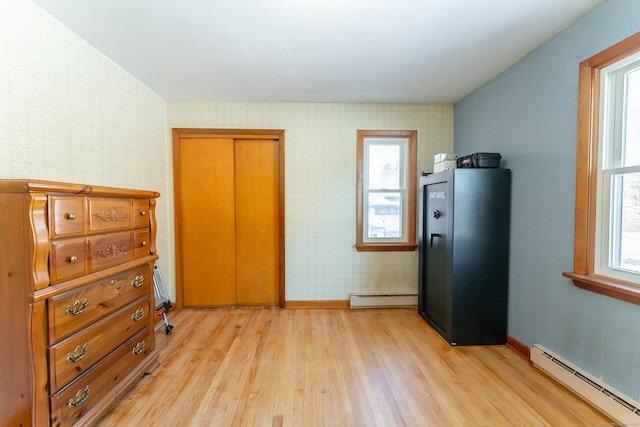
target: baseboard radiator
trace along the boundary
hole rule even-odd
[[[417,306],[417,294],[350,294],[350,308],[362,308],[385,307],[404,307]]]
[[[618,423],[623,426],[640,426],[640,404],[612,387],[557,356],[539,344],[534,344],[531,348],[531,360],[534,365],[552,377]]]

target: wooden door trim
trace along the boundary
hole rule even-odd
[[[199,138],[206,135],[237,139],[267,139],[276,141],[278,149],[278,170],[279,235],[279,243],[278,294],[279,306],[284,309],[286,305],[285,296],[285,197],[284,130],[228,129],[184,128],[172,128],[173,153],[174,208],[176,289],[176,309],[182,309],[184,304],[183,267],[182,253],[183,249],[182,234],[181,178],[180,161],[180,140],[184,138]]]

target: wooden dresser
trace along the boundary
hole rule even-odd
[[[92,424],[111,408],[141,376],[155,368],[159,360],[154,338],[154,310],[153,263],[157,259],[156,244],[155,200],[160,194],[155,192],[27,180],[0,180],[0,344],[0,426],[63,426]]]

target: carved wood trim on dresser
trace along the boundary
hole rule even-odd
[[[155,368],[158,362],[154,333],[153,263],[157,259],[155,211],[157,192],[30,180],[0,180],[0,332],[0,425],[43,426],[67,426],[93,424],[112,407],[141,376]]]

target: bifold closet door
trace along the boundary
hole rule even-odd
[[[277,305],[279,300],[279,181],[278,142],[273,140],[220,138],[202,136],[203,138],[181,138],[180,161],[181,181],[183,298],[185,307],[214,307],[240,305]]]

